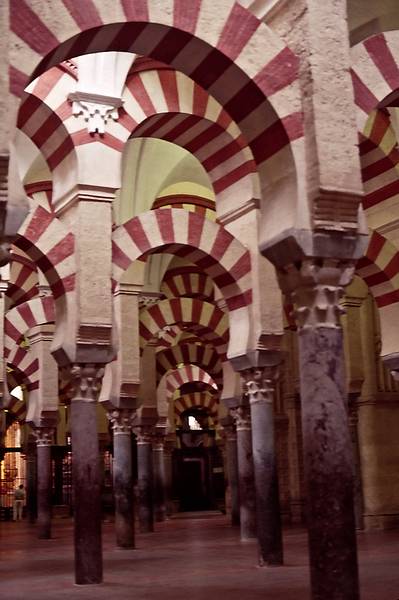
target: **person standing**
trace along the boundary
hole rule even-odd
[[[23,506],[24,506],[25,496],[24,486],[21,484],[14,492],[13,515],[13,521],[22,520]]]

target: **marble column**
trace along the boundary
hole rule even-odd
[[[354,504],[356,527],[359,531],[364,529],[364,504],[362,484],[361,465],[358,431],[358,407],[357,402],[359,395],[358,393],[348,393],[348,404],[349,426],[350,434],[352,445],[354,461]]]
[[[51,511],[52,480],[51,457],[51,447],[53,442],[54,432],[54,427],[35,427],[35,431],[37,448],[37,489],[38,511],[37,521],[38,529],[38,535],[39,539],[51,539]]]
[[[240,508],[240,526],[241,540],[244,541],[252,539],[256,539],[257,534],[256,529],[256,506],[255,493],[254,470],[252,450],[251,420],[250,413],[250,406],[244,404],[231,410],[232,417],[235,419],[237,435],[238,478],[239,486]]]
[[[164,446],[165,436],[161,434],[156,434],[153,441],[153,460],[154,492],[154,513],[155,521],[160,522],[165,521],[167,512],[166,503],[166,475],[164,453]]]
[[[138,481],[138,511],[140,530],[143,533],[154,531],[154,517],[153,498],[154,494],[153,485],[153,469],[152,446],[152,427],[141,426],[135,429],[137,440]]]
[[[252,431],[252,443],[256,496],[256,512],[257,534],[259,549],[259,566],[283,564],[283,546],[276,453],[275,449],[274,420],[274,411],[273,407],[276,385],[278,377],[278,363],[273,365],[247,369],[241,373],[244,380],[250,404]]]
[[[310,559],[312,600],[359,600],[359,591],[354,506],[353,454],[349,432],[345,383],[343,334],[340,319],[342,309],[339,303],[344,288],[352,279],[354,268],[353,263],[331,259],[307,259],[286,269],[286,275],[291,288],[291,295],[295,308],[298,330],[304,464],[307,489],[307,517]]]
[[[115,506],[115,526],[116,542],[118,547],[127,549],[135,547],[134,514],[134,496],[132,462],[132,421],[136,411],[125,409],[114,409],[108,413],[108,417],[112,424],[113,436],[113,482]]]
[[[166,512],[167,516],[173,515],[173,500],[172,496],[173,480],[173,469],[172,458],[173,450],[175,446],[175,440],[167,437],[164,443],[163,455],[164,454],[165,481],[165,492]]]
[[[29,440],[27,445],[26,460],[26,501],[27,519],[30,524],[35,523],[37,518],[37,452],[36,443],[34,443]]]
[[[98,389],[104,370],[95,364],[84,363],[74,365],[71,370],[74,386],[73,396],[71,402],[70,422],[72,443],[73,463],[74,519],[75,571],[75,584],[94,584],[102,582],[102,547],[101,524],[101,479],[99,459],[99,446],[97,428],[97,402]]]
[[[240,509],[239,486],[237,439],[237,432],[234,424],[224,425],[223,428],[225,432],[226,454],[226,465],[228,484],[230,489],[231,507],[231,522],[233,526],[240,525]]]

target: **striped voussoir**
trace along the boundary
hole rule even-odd
[[[164,328],[168,328],[173,325],[178,324],[182,326],[198,326],[207,334],[208,340],[212,342],[223,360],[225,356],[229,339],[229,323],[227,314],[214,305],[201,300],[190,298],[174,298],[172,299],[166,299],[140,312],[140,322],[139,331],[141,349],[149,341],[157,338]]]
[[[195,365],[188,364],[167,373],[166,378],[166,385],[167,399],[169,400],[180,387],[187,383],[196,383],[198,382],[207,384],[217,391],[218,387],[212,376],[203,369]]]
[[[196,324],[177,324],[175,325],[169,326],[158,334],[157,345],[157,351],[163,348],[167,348],[184,342],[189,343],[202,343],[206,342],[211,334],[209,332],[209,328]]]
[[[370,289],[379,308],[399,302],[399,253],[396,247],[388,240],[383,236],[374,230],[371,234],[370,241],[365,256],[360,259],[357,264],[356,273],[363,279]]]
[[[51,213],[42,206],[37,206],[28,216],[20,228],[15,243],[37,266],[43,273],[50,287],[55,301],[75,289],[75,279],[76,271],[74,251],[74,235]]]
[[[55,318],[54,299],[50,296],[35,298],[13,308],[5,314],[4,329],[4,355],[7,360],[14,348],[19,346],[28,330],[35,326],[54,322]],[[20,357],[23,357],[21,352]]]
[[[194,392],[189,394],[185,394],[176,398],[174,402],[174,408],[176,416],[180,418],[185,411],[195,408],[200,408],[205,409],[214,421],[217,421],[218,415],[218,400],[217,396],[208,392]]]
[[[185,74],[215,98],[239,126],[249,145],[257,165],[265,165],[265,180],[268,169],[267,161],[293,141],[303,136],[303,119],[298,81],[299,59],[271,29],[267,27],[249,11],[232,0],[226,4],[226,9],[215,12],[213,3],[208,0],[170,0],[168,11],[156,0],[116,0],[111,4],[96,0],[85,0],[85,11],[80,11],[70,0],[57,0],[49,12],[36,12],[36,5],[24,0],[14,0],[10,7],[10,25],[15,42],[10,49],[10,87],[13,94],[20,96],[29,79],[33,79],[66,59],[89,53],[105,51],[129,51],[158,60]],[[56,31],[52,25],[54,14],[58,15]],[[263,177],[263,166],[260,171]]]
[[[27,410],[26,402],[23,400],[19,400],[13,396],[9,395],[8,399],[5,403],[5,407],[12,415],[15,419],[21,423],[25,423],[24,422],[26,418]],[[19,381],[16,377],[14,382],[19,385],[25,382]]]
[[[382,108],[371,113],[363,133],[360,137],[359,149],[365,194],[363,200],[363,206],[366,210],[398,195],[399,191],[399,179],[398,175],[399,153],[397,146],[397,137],[392,126],[388,109]]]
[[[175,268],[168,270],[165,275],[161,287],[161,292],[168,298],[183,296],[190,297],[195,297],[212,302],[214,299],[214,285],[212,279],[204,273],[198,267],[192,266],[184,266]]]
[[[181,194],[168,194],[170,195],[161,196],[156,199],[152,205],[152,209],[168,207],[173,208],[182,208],[191,212],[196,212],[208,219],[215,221],[216,219],[216,210],[215,201],[197,195]]]
[[[251,261],[249,251],[223,227],[202,217],[201,215],[181,209],[172,209],[164,208],[149,211],[133,218],[113,231],[112,237],[113,253],[113,280],[115,285],[132,262],[146,255],[161,250],[184,258],[206,272],[219,288],[230,311],[248,306],[252,302],[251,279]]]
[[[13,245],[11,249],[10,272],[9,282],[6,294],[7,302],[7,310],[10,309],[31,299],[38,295],[38,285],[39,281],[38,276],[37,267],[23,251]]]
[[[167,371],[177,368],[179,365],[188,363],[199,366],[211,375],[217,385],[220,386],[223,384],[223,377],[222,364],[219,355],[215,349],[210,345],[186,343],[182,343],[156,353],[157,382],[158,382]]]

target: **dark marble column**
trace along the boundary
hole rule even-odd
[[[231,523],[235,526],[240,524],[240,509],[239,486],[238,464],[237,443],[237,432],[234,424],[229,425],[224,425],[226,449],[226,461],[228,484],[230,489],[231,505]]]
[[[54,467],[54,504],[59,505],[63,504],[63,467],[64,447],[53,447]]]
[[[154,531],[153,488],[153,470],[152,447],[152,437],[151,433],[152,427],[141,426],[135,429],[137,440],[138,481],[138,511],[140,530],[143,533]]]
[[[101,529],[101,478],[99,460],[99,446],[97,428],[97,406],[96,402],[99,384],[103,374],[103,369],[94,364],[79,364],[72,367],[71,372],[74,383],[74,394],[71,401],[70,423],[71,429],[73,461],[74,523],[75,567],[75,583],[80,584],[93,584],[102,582],[102,552]]]
[[[35,523],[37,518],[37,452],[36,443],[29,441],[27,445],[26,460],[26,478],[27,482],[26,485],[27,491],[26,506],[28,522],[31,524]]]
[[[156,522],[161,522],[165,520],[167,511],[166,506],[166,475],[164,455],[164,435],[160,434],[161,435],[155,435],[153,443],[153,465],[154,487],[154,514]]]
[[[348,396],[348,404],[349,426],[350,434],[352,445],[354,461],[354,503],[356,527],[359,531],[364,529],[364,503],[362,486],[361,465],[358,432],[358,408],[357,401],[359,394],[350,393]]]
[[[37,449],[37,488],[38,510],[37,524],[38,526],[38,535],[39,539],[51,539],[51,507],[52,485],[51,458],[51,447],[53,442],[54,432],[54,427],[36,427],[35,430]]]
[[[247,369],[241,373],[244,379],[250,405],[252,430],[252,445],[256,495],[256,511],[257,533],[259,548],[259,566],[283,564],[283,548],[277,465],[274,434],[274,412],[273,407],[276,384],[278,376],[278,365]]]
[[[256,529],[256,506],[255,493],[254,470],[252,450],[251,422],[249,405],[241,405],[231,411],[236,424],[237,438],[238,473],[240,505],[240,531],[242,540],[256,539],[257,534]]]
[[[134,514],[134,497],[132,463],[132,442],[131,438],[132,428],[132,422],[135,411],[124,409],[115,409],[109,412],[108,416],[112,424],[113,434],[113,482],[115,506],[115,524],[116,542],[118,547],[129,549],[135,547]]]
[[[292,286],[291,296],[294,303],[298,325],[300,381],[302,417],[304,464],[307,487],[307,517],[311,574],[312,600],[359,600],[359,590],[354,507],[354,475],[353,454],[349,432],[345,383],[343,336],[340,320],[341,309],[339,301],[343,294],[343,286],[349,283],[353,274],[353,264],[331,259],[307,259],[300,265],[292,266],[287,274]]]
[[[173,500],[172,496],[173,478],[173,474],[172,455],[175,444],[174,439],[166,438],[163,451],[164,457],[165,479],[165,492],[166,510],[167,516],[173,515]]]

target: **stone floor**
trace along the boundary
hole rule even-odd
[[[118,600],[122,599],[143,600],[167,599],[182,600],[258,600],[300,600],[309,598],[306,534],[302,529],[287,529],[284,534],[286,563],[284,567],[256,568],[256,547],[254,543],[239,543],[238,530],[230,527],[225,516],[200,514],[171,520],[158,525],[154,534],[137,535],[137,550],[119,550],[114,547],[112,523],[105,523],[103,528],[104,566],[104,584],[96,586],[74,586],[73,577],[72,525],[69,519],[54,519],[54,540],[36,540],[34,527],[24,523],[0,522],[0,598],[4,600],[47,600],[75,599]],[[362,600],[399,600],[399,532],[359,533],[359,548]]]

